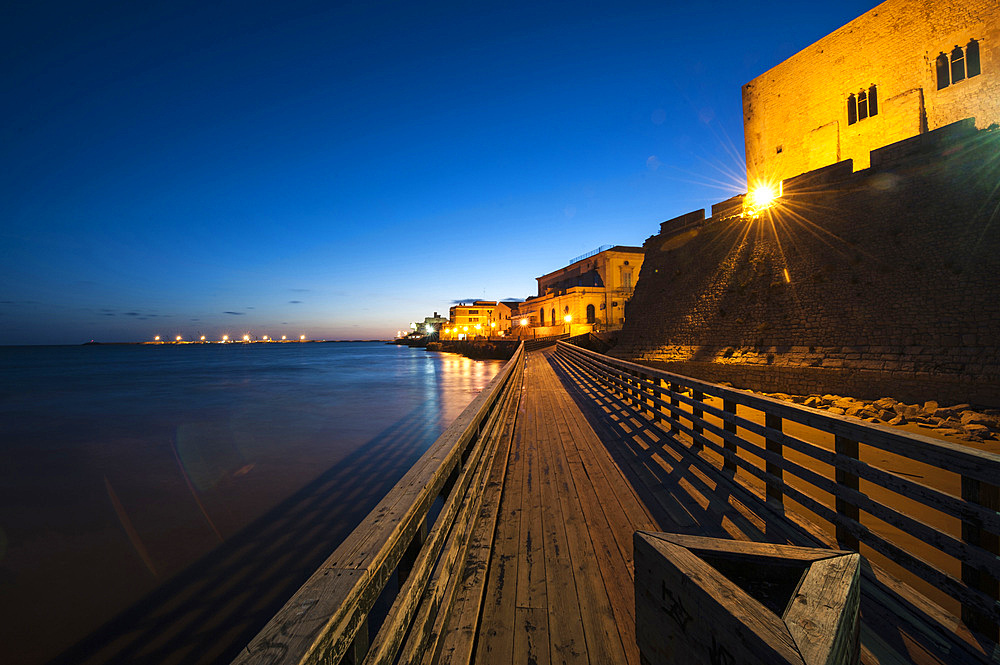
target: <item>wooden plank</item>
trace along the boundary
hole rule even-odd
[[[296,654],[295,662],[304,661],[309,654],[328,650],[330,641],[336,641],[341,634],[350,634],[352,640],[366,617],[340,611],[343,605],[343,598],[357,593],[356,589],[364,587],[368,572],[362,570],[321,568],[306,582],[268,623],[262,631],[247,645],[234,662],[258,665],[280,662],[290,653]]]
[[[484,489],[482,503],[472,536],[462,578],[462,582],[442,632],[442,639],[434,660],[442,665],[467,665],[472,662],[473,652],[487,584],[489,562],[496,533],[504,481],[509,467],[514,425],[512,420],[507,422]],[[519,389],[511,409],[515,412],[518,410],[521,390]]]
[[[502,419],[508,416],[505,406],[496,422],[491,420],[491,426],[483,431],[485,449],[479,459],[471,458],[468,466],[474,466],[471,481],[466,488],[456,487],[455,492],[461,499],[461,506],[450,527],[443,548],[424,591],[419,599],[419,608],[411,623],[406,640],[399,652],[398,660],[402,663],[418,663],[425,654],[431,655],[435,653],[443,625],[450,611],[452,600],[460,582],[458,572],[463,567],[475,521],[483,497],[484,479],[492,463],[503,425]],[[372,664],[391,661],[395,655],[395,649],[374,650],[369,660]],[[387,621],[382,627],[390,632],[395,629]],[[402,629],[395,628],[401,632],[398,639],[402,640]],[[433,551],[431,546],[426,550]]]
[[[421,613],[421,603],[427,599],[425,592],[431,579],[438,558],[450,535],[458,529],[457,546],[448,553],[443,564],[446,571],[455,564],[456,557],[464,553],[464,537],[467,533],[467,527],[458,521],[458,517],[464,513],[468,514],[478,497],[480,487],[472,481],[485,470],[485,463],[483,459],[495,442],[490,437],[499,420],[502,409],[494,409],[480,431],[464,465],[458,468],[458,475],[445,500],[444,505],[429,533],[427,540],[420,549],[413,567],[399,591],[380,630],[372,642],[366,663],[387,662],[394,658],[409,628],[412,632],[411,621]],[[442,582],[441,586],[430,590],[430,608],[436,605],[446,584]],[[434,620],[424,612],[424,620]]]
[[[532,663],[536,665],[550,665],[550,654],[548,636],[548,608],[516,607],[513,627],[515,663]]]
[[[684,548],[640,532],[635,535],[637,632],[642,638],[643,655],[648,662],[676,665],[700,665],[705,662],[729,662],[750,665],[775,665],[779,663],[805,665],[784,622],[738,587],[719,575],[712,567]]]
[[[828,558],[812,563],[784,617],[785,622],[798,650],[807,664],[825,665],[829,663],[854,663],[859,650],[860,555],[856,553]]]
[[[568,550],[572,562],[589,660],[593,663],[626,663],[627,646],[621,634],[622,630],[609,595],[608,574],[601,566],[603,560],[594,541],[594,525],[587,522],[583,506],[594,489],[586,484],[582,461],[569,461],[564,451],[577,449],[572,445],[563,445],[575,436],[569,427],[569,423],[583,418],[576,406],[560,401],[552,402],[552,396],[558,396],[562,400],[568,399],[565,391],[550,391],[545,395],[550,401],[545,405],[547,421],[559,425],[561,435],[557,438],[549,437],[552,459],[560,479],[558,498],[567,537]],[[603,552],[617,551],[616,545],[608,534],[598,534],[598,539],[604,546]],[[555,375],[547,365],[547,380],[555,383]],[[560,608],[553,606],[550,611],[558,612]],[[626,632],[631,633],[631,628],[626,626]],[[564,410],[568,410],[572,416],[567,416]]]
[[[546,597],[548,605],[548,628],[551,663],[589,663],[588,651],[570,548],[567,535],[567,522],[579,519],[578,509],[574,508],[567,515],[560,498],[569,495],[565,470],[557,443],[552,440],[560,434],[553,431],[555,423],[544,418],[545,410],[537,401],[534,405],[542,417],[536,418],[536,423],[544,422],[549,426],[538,433],[537,444],[539,463],[543,531],[544,535],[543,549],[546,562]]]
[[[498,514],[495,538],[490,556],[486,595],[479,626],[478,641],[475,653],[475,662],[486,665],[514,663],[514,633],[520,526],[523,515],[524,449],[528,444],[525,439],[524,427],[527,419],[526,402],[531,363],[530,356],[525,368],[525,385],[523,389],[509,457],[509,467],[505,477]]]

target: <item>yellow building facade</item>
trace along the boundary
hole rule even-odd
[[[852,159],[855,172],[870,166],[870,151],[971,117],[979,130],[1000,122],[1000,3],[995,0],[888,0],[746,84],[742,89],[747,171],[750,189],[760,181],[772,183],[844,160]]]
[[[475,302],[456,304],[450,308],[448,323],[444,325],[442,332],[442,339],[455,340],[482,338],[493,338],[506,335],[510,322],[510,307],[503,302],[491,301],[473,301]]]
[[[574,335],[592,331],[620,329],[625,322],[625,305],[631,298],[644,259],[644,251],[641,247],[613,246],[600,249],[576,259],[565,267],[537,278],[538,294],[522,303],[515,318],[522,330],[513,330],[514,334],[541,336],[569,333]]]

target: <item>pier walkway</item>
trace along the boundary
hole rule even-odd
[[[860,524],[864,516],[841,499],[841,494],[874,511],[880,510],[810,473],[790,448],[772,457],[775,441],[793,444],[774,413],[759,413],[760,426],[743,406],[696,391],[683,393],[681,386],[655,379],[671,397],[661,400],[633,390],[629,379],[614,379],[614,365],[600,382],[596,371],[605,356],[586,356],[564,345],[517,356],[496,381],[495,397],[481,396],[443,439],[440,452],[431,451],[384,502],[242,653],[237,663],[394,662],[465,664],[641,663],[636,641],[633,535],[639,529],[750,541],[838,548],[854,537],[892,551]],[[862,574],[861,661],[867,665],[997,663],[1000,656],[993,641],[972,634],[960,619],[922,597],[885,571],[865,561]],[[771,495],[775,486],[790,497],[807,498],[782,478],[781,465],[800,464],[803,476],[837,494],[810,506],[838,527],[816,527],[792,513],[797,503]],[[832,433],[827,458],[818,444],[811,454],[857,473],[879,477],[855,456],[845,463],[846,439],[838,434],[835,456]],[[396,597],[369,644],[369,618],[393,571],[400,575]],[[748,453],[731,445],[737,426],[749,449],[757,454],[759,489],[740,477],[751,466]],[[981,454],[966,473],[991,478],[1000,458]],[[907,480],[906,486],[932,504],[951,505],[942,493]],[[983,518],[988,529],[996,530],[996,512],[963,505],[954,510]],[[837,473],[837,484],[858,488],[858,478]],[[434,496],[446,498],[436,517],[430,507]],[[707,434],[720,434],[717,455]],[[997,565],[985,556],[983,566],[990,571]],[[754,447],[754,430],[761,434],[760,449]],[[954,547],[944,532],[941,547]],[[844,420],[845,434],[858,426]]]

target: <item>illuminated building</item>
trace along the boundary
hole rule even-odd
[[[478,300],[471,303],[460,303],[450,307],[448,323],[444,325],[449,329],[444,338],[456,340],[480,337],[496,337],[506,333],[510,325],[511,306],[505,302]]]
[[[1000,4],[993,0],[970,0],[961,4],[923,0],[888,0],[747,83],[743,88],[746,165],[751,190],[760,181],[772,183],[845,160],[853,160],[854,171],[869,168],[872,150],[972,117],[978,130],[1000,122]]]
[[[534,335],[551,335],[564,333],[581,334],[585,332],[618,329],[624,324],[626,304],[631,298],[644,258],[644,248],[625,246],[605,246],[573,260],[565,267],[537,278],[538,294],[520,305],[516,318],[526,320]],[[572,317],[567,323],[566,316]]]

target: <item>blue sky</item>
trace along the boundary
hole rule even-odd
[[[720,201],[744,190],[740,86],[870,8],[875,2],[802,3],[544,2],[210,2],[8,2],[0,12],[0,55],[4,120],[0,125],[0,344],[142,341],[154,336],[244,334],[340,339],[385,338],[457,300],[522,298],[535,293],[535,278],[602,244],[640,245],[664,220]]]

